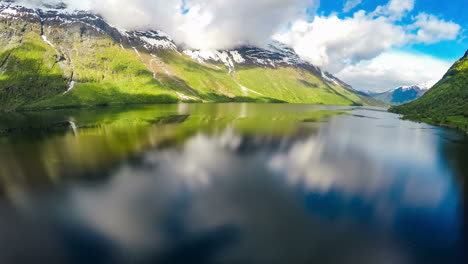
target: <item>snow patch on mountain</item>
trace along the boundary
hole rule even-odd
[[[66,94],[73,90],[75,87],[76,83],[75,81],[71,81],[69,84],[68,88],[67,89],[63,94]]]
[[[147,50],[158,49],[166,49],[174,51],[177,51],[178,49],[177,45],[163,32],[158,30],[142,31],[127,31],[120,29],[116,29],[124,36],[131,41],[139,40]]]
[[[18,11],[14,9],[8,8],[1,11],[2,14],[7,14],[15,16],[18,15]]]
[[[336,80],[328,76],[326,72],[322,71],[321,70],[321,74],[324,79],[336,85],[341,85]]]
[[[177,95],[180,99],[188,101],[199,101],[199,99],[189,96],[183,94],[179,92],[176,92]]]
[[[229,52],[235,62],[241,64],[245,62],[246,60],[241,56],[243,55],[240,55],[238,51],[231,51]]]
[[[419,84],[408,86],[403,86],[392,89],[391,91],[395,91],[399,89],[401,89],[404,91],[415,89],[424,90],[428,90],[432,88],[439,80],[431,80]]]
[[[432,89],[431,88],[440,81],[438,80],[432,80],[425,82],[415,85],[421,89],[426,90]]]
[[[55,49],[55,45],[50,42],[45,35],[41,35],[42,40],[47,44],[53,48]]]
[[[141,37],[141,39],[150,45],[154,47],[165,49],[176,49],[175,45],[172,43],[168,41],[146,37]]]
[[[194,60],[200,63],[212,63],[216,68],[220,64],[225,65],[229,73],[235,72],[238,65],[253,65],[259,67],[267,67],[271,68],[286,67],[297,67],[306,69],[321,77],[326,82],[332,85],[337,85],[351,89],[351,87],[334,76],[327,72],[322,71],[319,67],[311,64],[304,60],[291,48],[285,44],[276,40],[272,40],[263,47],[247,46],[243,46],[230,50],[194,50],[180,47],[165,33],[159,30],[137,31],[129,31],[107,23],[103,18],[95,14],[83,11],[69,10],[65,5],[32,7],[16,6],[10,2],[0,2],[0,17],[7,17],[10,19],[29,19],[40,20],[45,27],[54,26],[65,26],[69,24],[79,23],[83,25],[88,29],[98,33],[112,37],[120,46],[123,49],[129,48],[133,49],[138,56],[141,57],[140,51],[146,50],[148,54],[154,54],[159,50],[170,50],[178,53],[182,52]],[[53,48],[55,46],[48,40],[46,36],[41,36],[44,41]]]
[[[279,66],[297,66],[301,64],[309,64],[303,60],[290,48],[284,44],[277,41],[273,41],[264,48],[254,47],[250,46],[240,47],[234,50],[225,50],[220,51],[214,50],[193,50],[187,49],[182,52],[200,63],[212,62],[213,63],[222,63],[228,68],[230,72],[235,71],[235,64],[253,64],[265,67],[271,67],[275,68]]]
[[[4,6],[0,4],[0,17],[8,18],[14,20],[20,19],[21,13],[18,9],[13,8],[9,6]]]
[[[264,95],[260,93],[253,90],[249,89],[244,86],[240,85],[241,88],[244,93],[244,94],[248,95],[246,94],[251,93],[262,96]]]
[[[218,62],[222,63],[229,69],[229,73],[235,70],[234,61],[243,61],[242,57],[238,54],[235,53],[236,59],[234,59],[232,53],[227,51],[205,50],[185,50],[182,52],[200,63],[211,62]]]

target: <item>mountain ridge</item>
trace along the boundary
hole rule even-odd
[[[334,76],[303,60],[291,49],[278,42],[269,43],[266,48],[244,46],[234,50],[222,51],[204,51],[184,49],[176,45],[168,35],[159,30],[137,31],[126,31],[109,25],[101,16],[87,12],[79,11],[67,12],[62,6],[58,9],[33,9],[22,6],[0,3],[0,20],[3,50],[0,56],[0,101],[4,109],[87,106],[135,103],[171,103],[181,101],[212,102],[246,101],[332,104],[351,105],[379,104],[373,100],[364,96]]]
[[[433,87],[437,81],[428,81],[416,85],[408,86],[402,86],[383,92],[374,92],[370,91],[366,92],[367,95],[373,98],[381,101],[387,104],[394,105],[399,105],[411,102],[421,97]]]

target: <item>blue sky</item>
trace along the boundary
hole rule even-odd
[[[457,40],[443,41],[432,44],[422,44],[406,45],[400,49],[407,52],[422,53],[430,55],[453,62],[457,60],[464,55],[468,48],[468,0],[416,0],[414,9],[409,15],[414,15],[422,12],[435,15],[445,20],[452,21],[456,23],[462,27],[462,31]],[[338,0],[334,1],[326,0],[321,0],[317,14],[327,16],[333,13],[337,13],[340,18],[351,17],[356,10],[365,10],[370,13],[379,6],[385,5],[389,0],[362,0],[362,2],[349,12],[343,12],[343,7],[348,0]],[[411,23],[410,19],[406,18],[402,23]]]
[[[455,61],[461,58],[468,49],[468,0],[337,0],[316,0],[314,8],[307,9],[305,18],[290,21],[286,30],[277,34],[275,38],[292,46],[303,58],[340,78],[359,90],[384,91],[398,87],[438,81]]]

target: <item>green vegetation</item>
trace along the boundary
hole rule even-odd
[[[87,109],[60,109],[52,111],[31,111],[7,113],[0,113],[0,184],[8,185],[8,182],[29,181],[40,179],[49,179],[56,183],[60,182],[60,176],[66,175],[70,171],[82,175],[90,175],[98,169],[111,168],[122,160],[147,149],[181,145],[195,134],[219,134],[232,132],[248,136],[262,135],[281,138],[286,135],[291,135],[316,129],[317,123],[327,117],[340,113],[339,111],[319,110],[307,105],[265,104],[187,104],[143,105],[112,107],[98,107]]]
[[[1,108],[16,108],[26,104],[41,100],[48,97],[61,93],[66,90],[67,84],[62,71],[57,65],[58,58],[53,49],[38,40],[38,36],[30,34],[25,36],[24,42],[19,47],[8,49],[0,54],[0,102]]]
[[[70,91],[64,94],[60,94],[34,103],[26,106],[31,108],[40,107],[61,107],[130,104],[153,103],[173,103],[178,101],[175,91],[159,82],[141,61],[137,54],[132,50],[124,50],[116,45],[109,45],[107,39],[98,39],[93,42],[95,47],[91,49],[78,46],[73,50],[85,50],[86,54],[70,54],[70,59],[73,63],[73,78],[76,83],[75,87]]]
[[[452,126],[468,130],[468,51],[463,58],[455,63],[440,82],[438,83],[421,98],[408,104],[389,109],[392,112],[403,114],[405,118],[431,123]]]
[[[44,28],[40,25],[19,20],[11,21],[0,18],[0,35],[9,36],[0,40],[4,48],[0,53],[0,110],[21,109],[66,108],[72,107],[140,104],[175,103],[180,101],[191,102],[251,102],[274,103],[300,103],[346,105],[378,105],[377,101],[359,95],[356,91],[327,83],[322,78],[305,69],[293,67],[268,68],[236,65],[236,70],[231,72],[227,67],[221,64],[199,63],[187,56],[174,51],[161,50],[151,55],[143,49],[122,47],[107,35],[100,33],[84,33],[80,30],[64,27],[48,27]],[[44,38],[40,34],[50,35],[49,39]]]
[[[237,77],[240,84],[247,88],[246,93],[255,97],[262,96],[269,97],[292,103],[332,104],[337,105],[351,105],[362,100],[355,95],[349,93],[340,87],[333,87],[323,81],[318,77],[303,69],[281,67],[277,69],[254,67],[241,67],[237,72]]]

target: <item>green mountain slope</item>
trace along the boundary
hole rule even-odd
[[[406,118],[423,121],[431,123],[444,124],[458,127],[463,129],[468,130],[468,50],[464,57],[455,63],[449,70],[440,82],[439,82],[421,98],[411,103],[390,109],[393,112],[405,115]]]
[[[282,61],[276,64],[264,64],[262,59],[255,58],[250,61],[235,61],[232,51],[219,55],[223,60],[210,58],[202,60],[189,56],[178,48],[171,47],[172,43],[153,32],[129,34],[113,28],[100,18],[91,14],[78,13],[74,14],[59,13],[50,11],[46,12],[22,8],[0,7],[0,109],[24,109],[155,103],[173,103],[181,101],[202,102],[279,102],[344,105],[378,105],[378,102],[357,92],[352,88],[326,76],[317,68],[309,64],[299,63],[283,63],[284,58],[275,58],[282,52],[293,52],[281,50],[273,52],[259,49],[244,49],[244,54],[255,51],[260,54],[269,53],[273,60]],[[168,47],[155,46],[161,42]],[[223,54],[230,54],[226,62]]]

